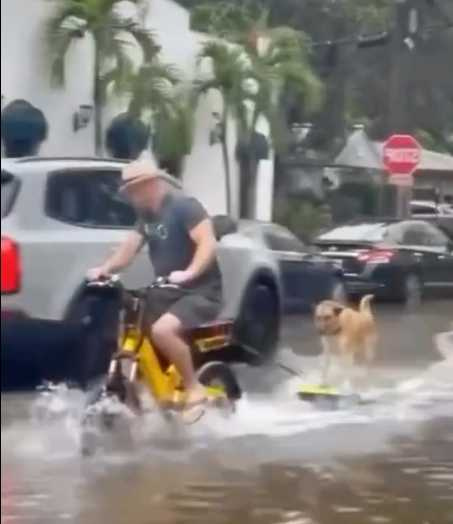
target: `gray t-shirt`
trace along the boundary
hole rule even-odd
[[[167,276],[174,271],[182,271],[188,268],[194,256],[196,246],[190,235],[190,231],[208,217],[207,212],[199,201],[194,198],[179,194],[170,194],[165,199],[159,213],[143,215],[139,218],[136,228],[144,238],[149,250],[149,255],[155,271],[156,277]],[[221,273],[216,259],[209,268],[195,280],[183,286],[190,289],[199,291],[215,298],[220,297],[221,291]]]

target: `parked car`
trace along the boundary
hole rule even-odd
[[[448,236],[453,238],[453,206],[447,203],[439,204],[433,201],[427,200],[413,200],[410,204],[410,211],[413,218],[421,219],[434,224],[447,234]]]
[[[375,293],[378,297],[408,301],[417,301],[422,295],[424,290],[432,290],[440,288],[453,290],[453,242],[441,230],[434,225],[425,221],[411,219],[402,221],[376,220],[363,221],[336,227],[318,237],[316,243],[325,255],[342,265],[349,289],[355,294]]]
[[[430,218],[434,216],[449,216],[453,217],[453,206],[447,203],[441,204],[428,200],[412,200],[410,203],[410,211],[413,218],[420,218],[422,219],[426,217]]]
[[[94,159],[31,158],[27,159],[2,159],[1,184],[1,303],[2,335],[22,316],[28,317],[35,328],[37,319],[47,322],[70,322],[82,314],[87,299],[83,284],[87,269],[98,264],[121,242],[136,220],[133,210],[118,192],[122,162]],[[226,227],[228,242],[219,237],[219,259],[225,283],[225,305],[222,317],[232,319],[242,340],[261,353],[262,357],[269,357],[277,347],[281,316],[282,290],[278,265],[271,253],[260,244],[238,233],[225,218],[218,220],[218,232]],[[153,277],[147,252],[143,250],[134,263],[123,275],[125,285],[132,288],[144,286],[152,281]],[[24,319],[20,329],[27,328]]]
[[[347,293],[342,269],[336,261],[317,252],[305,244],[286,228],[273,223],[257,222],[241,220],[239,224],[239,230],[245,236],[261,244],[274,255],[279,265],[283,288],[283,307],[285,313],[299,312],[308,310],[321,300],[332,298],[343,301],[346,297]]]

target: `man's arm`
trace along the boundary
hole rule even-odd
[[[195,245],[194,255],[188,267],[180,271],[173,272],[170,276],[170,281],[176,284],[181,284],[196,279],[205,272],[214,261],[216,257],[217,242],[214,231],[212,222],[202,204],[197,200],[193,198],[186,198],[183,202],[179,210],[180,218],[183,224]]]
[[[194,256],[191,263],[187,269],[192,279],[195,279],[204,273],[214,261],[216,257],[217,242],[215,236],[211,220],[206,218],[191,230],[189,233],[196,246]]]
[[[141,235],[139,231],[133,231],[128,234],[125,240],[115,251],[112,256],[107,259],[100,267],[92,269],[88,273],[88,278],[95,280],[103,276],[107,276],[118,271],[120,271],[128,266],[133,260],[137,253],[142,247],[144,240],[143,236]]]

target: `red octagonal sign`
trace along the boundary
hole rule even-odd
[[[415,138],[409,135],[393,135],[386,142],[383,149],[383,163],[386,169],[389,171],[390,175],[410,175],[415,171],[421,160],[422,148]]]

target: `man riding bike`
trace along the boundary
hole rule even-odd
[[[216,319],[221,309],[222,299],[222,279],[216,255],[217,244],[212,223],[206,211],[199,201],[183,194],[177,180],[168,174],[157,169],[149,160],[138,160],[130,164],[123,170],[121,191],[125,193],[137,212],[138,220],[135,230],[131,232],[111,257],[100,266],[89,271],[88,278],[94,280],[110,275],[127,267],[144,245],[148,245],[150,259],[157,277],[167,277],[170,284],[178,285],[173,288],[166,287],[150,290],[147,314],[151,337],[158,350],[169,361],[174,364],[182,376],[187,393],[187,408],[202,403],[206,400],[205,390],[196,377],[189,347],[183,336],[185,330]]]

